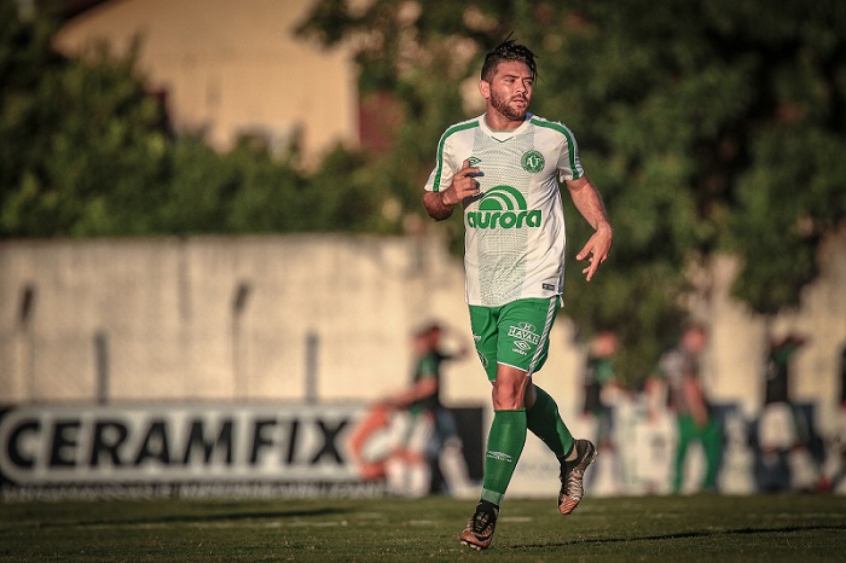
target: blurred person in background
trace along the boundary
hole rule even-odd
[[[764,396],[764,405],[779,403],[791,403],[790,397],[791,377],[791,361],[796,353],[805,345],[806,341],[803,337],[793,334],[789,334],[781,338],[775,339],[770,343],[765,369]]]
[[[616,332],[605,330],[596,334],[590,341],[583,376],[584,395],[583,414],[590,419],[594,430],[594,440],[599,453],[614,453],[612,395],[622,390],[616,378],[614,360],[619,344]],[[615,467],[615,481],[619,482],[620,476]],[[587,479],[588,484],[593,479]]]
[[[412,340],[413,361],[414,365],[410,386],[399,394],[387,401],[388,406],[405,412],[408,419],[408,428],[400,449],[404,454],[397,457],[400,461],[405,460],[410,467],[403,467],[402,463],[397,464],[397,478],[415,472],[425,474],[428,487],[422,490],[423,485],[408,488],[412,497],[431,492],[459,494],[468,486],[467,470],[461,452],[461,443],[453,413],[441,402],[442,378],[442,363],[465,359],[469,354],[469,348],[456,336],[457,349],[451,352],[443,348],[443,339],[447,331],[440,323],[431,323],[414,333]],[[389,466],[389,481],[393,475]]]
[[[591,340],[585,366],[583,383],[585,396],[584,397],[583,412],[595,421],[595,440],[598,450],[611,445],[611,408],[608,402],[608,391],[618,388],[613,359],[618,347],[618,340],[616,334],[611,331],[603,331],[594,336]]]
[[[460,439],[452,412],[441,403],[442,375],[441,367],[444,362],[461,360],[469,356],[469,348],[458,340],[454,351],[446,351],[442,345],[445,329],[440,323],[431,323],[413,333],[411,340],[413,363],[410,385],[400,392],[375,404],[353,431],[351,439],[351,450],[365,480],[385,479],[389,493],[399,496],[418,498],[433,492],[463,495],[470,485]]]
[[[662,355],[659,361],[657,377],[666,385],[668,407],[675,414],[677,426],[677,446],[672,481],[672,492],[677,493],[681,492],[684,479],[686,461],[690,444],[697,441],[702,445],[706,466],[701,485],[701,491],[712,492],[717,491],[717,478],[722,455],[723,440],[721,427],[713,414],[701,380],[701,357],[707,345],[708,336],[704,326],[695,323],[686,327],[677,345]],[[655,393],[660,386],[654,378],[647,383],[647,393]]]
[[[806,345],[806,338],[791,333],[771,341],[764,367],[764,403],[758,426],[758,443],[761,453],[760,488],[770,492],[787,489],[811,491],[820,485],[821,471],[809,448],[813,437],[809,421],[792,399],[793,364],[796,354]]]
[[[477,551],[490,547],[500,507],[530,430],[553,451],[560,463],[561,486],[558,497],[559,512],[569,515],[579,504],[583,494],[583,475],[595,456],[595,446],[588,440],[575,440],[561,418],[555,399],[533,383],[532,377],[545,363],[549,346],[549,334],[562,300],[565,254],[565,225],[559,181],[565,185],[576,207],[596,231],[575,258],[590,261],[583,271],[589,282],[608,255],[614,237],[598,192],[584,174],[573,133],[563,125],[528,113],[537,71],[534,54],[526,47],[508,39],[485,55],[478,89],[487,104],[485,114],[449,127],[438,142],[435,166],[426,183],[423,204],[430,218],[440,221],[449,218],[457,206],[463,207],[465,230],[465,291],[476,349],[492,387],[493,419],[489,430],[481,496],[474,513],[458,539]]]
[[[843,344],[839,359],[839,371],[840,387],[838,419],[834,437],[831,442],[827,459],[826,484],[828,490],[840,493],[846,493],[846,344]]]
[[[835,443],[835,451],[837,455],[831,458],[837,460],[838,466],[831,480],[831,486],[833,490],[839,491],[842,484],[846,489],[846,344],[841,348],[840,363],[840,399],[839,420],[837,436]]]

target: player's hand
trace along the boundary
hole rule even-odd
[[[475,167],[471,167],[469,160],[465,160],[460,170],[454,175],[449,188],[442,193],[442,197],[443,203],[451,206],[463,202],[465,199],[473,197],[480,193],[480,185],[475,177],[481,175],[480,169]]]
[[[606,260],[610,251],[613,239],[613,232],[610,225],[605,224],[600,226],[588,241],[584,247],[576,256],[576,260],[588,260],[590,264],[581,271],[586,275],[586,280],[590,281],[596,272],[600,264]]]

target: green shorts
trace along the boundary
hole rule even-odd
[[[517,300],[500,307],[469,306],[471,325],[477,352],[490,382],[495,381],[498,363],[524,370],[528,376],[541,369],[547,359],[549,346],[549,335],[560,304],[560,296],[550,298],[534,298]]]

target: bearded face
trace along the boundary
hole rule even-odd
[[[494,109],[510,120],[515,121],[524,121],[528,107],[528,103],[524,96],[512,96],[492,90],[491,93],[491,104]]]

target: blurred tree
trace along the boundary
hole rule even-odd
[[[240,173],[233,167],[229,166],[225,158],[214,151],[199,138],[192,136],[183,136],[176,141],[171,151],[169,163],[170,190],[168,196],[158,210],[159,227],[162,233],[185,235],[219,232],[223,232],[241,181]]]
[[[308,186],[302,196],[302,211],[300,215],[303,219],[307,217],[311,225],[310,230],[319,230],[329,232],[345,231],[378,233],[397,232],[397,221],[386,216],[383,208],[388,192],[385,181],[375,176],[378,172],[365,166],[366,156],[359,152],[337,147],[324,158],[320,166],[309,178]]]
[[[163,167],[167,146],[161,126],[163,110],[145,91],[133,71],[133,55],[120,59],[111,56],[105,48],[97,47],[78,60],[64,59],[53,52],[50,43],[55,26],[48,17],[20,22],[15,1],[1,0],[0,33],[0,72],[3,76],[0,106],[0,143],[4,147],[0,177],[0,232],[6,236],[77,236],[146,233],[152,229],[154,211],[164,196]]]
[[[154,234],[178,234],[324,231],[397,232],[397,221],[385,220],[382,209],[385,182],[374,182],[362,169],[362,155],[338,147],[310,177],[299,170],[297,147],[293,146],[284,155],[272,157],[260,139],[245,138],[228,154],[218,154],[197,137],[185,136],[175,139],[167,129],[167,116],[157,97],[151,94],[135,67],[139,44],[124,57],[113,56],[105,45],[95,46],[78,58],[63,58],[51,48],[58,21],[41,2],[31,18],[21,19],[16,0],[0,0],[0,237],[115,236]]]
[[[843,224],[846,213],[846,169],[841,155],[846,153],[846,4],[828,0],[813,3],[719,0],[696,4],[685,0],[605,2],[572,0],[565,5],[547,0],[480,0],[462,3],[378,0],[354,7],[342,0],[322,0],[299,32],[331,44],[346,40],[357,47],[363,89],[391,89],[404,104],[406,119],[392,155],[373,162],[407,210],[419,210],[420,189],[433,162],[437,138],[448,124],[482,112],[473,101],[483,54],[510,34],[536,51],[541,70],[532,107],[540,115],[565,122],[578,137],[584,166],[604,196],[617,234],[610,261],[588,289],[575,263],[569,270],[566,311],[588,335],[602,328],[615,328],[627,344],[621,360],[630,379],[644,376],[661,348],[676,336],[682,318],[690,265],[706,266],[717,252],[733,252],[745,261],[735,292],[759,313],[770,314],[797,303],[801,287],[816,276],[814,253],[820,240]],[[580,247],[588,236],[588,229],[569,206],[570,248]],[[460,225],[448,225],[453,236],[460,237]]]

